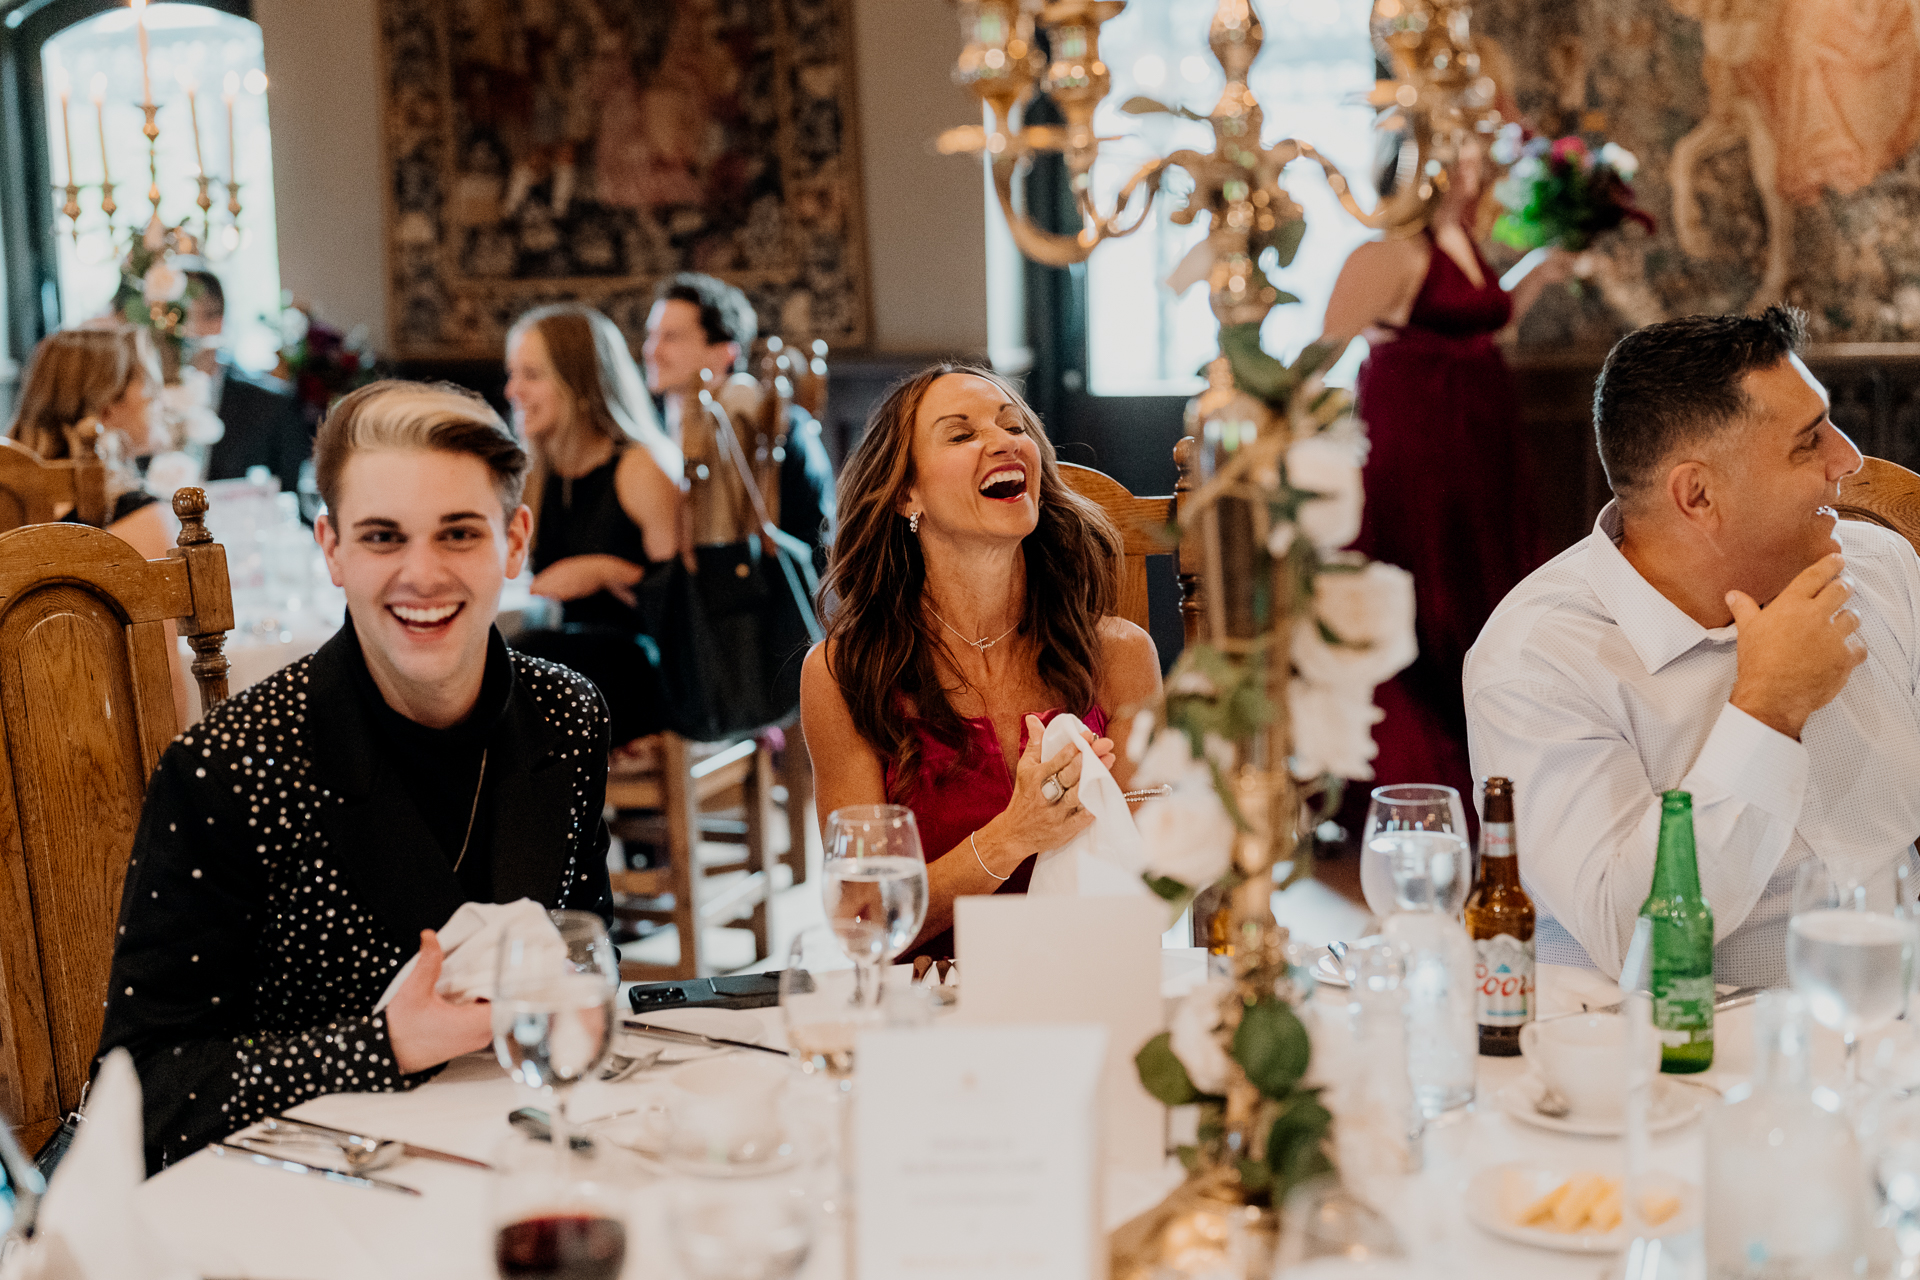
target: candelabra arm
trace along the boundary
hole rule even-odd
[[[1024,256],[1042,265],[1062,267],[1085,261],[1102,239],[1095,228],[1089,228],[1072,235],[1046,231],[1036,226],[1014,208],[1012,182],[1020,160],[1016,157],[995,158],[992,168],[996,195],[1015,244]]]

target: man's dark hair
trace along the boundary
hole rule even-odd
[[[1594,389],[1593,414],[1598,451],[1613,493],[1623,500],[1657,479],[1653,469],[1674,451],[1710,437],[1752,410],[1741,381],[1749,371],[1774,367],[1799,347],[1806,337],[1805,314],[1796,308],[1774,305],[1758,316],[1732,315],[1695,316],[1648,325],[1622,338],[1609,353]]]
[[[757,317],[752,305],[741,290],[709,275],[694,273],[679,273],[662,282],[656,290],[655,302],[680,301],[693,304],[699,311],[700,323],[710,346],[732,342],[738,345],[740,352],[735,369],[742,368],[758,331]]]
[[[226,303],[222,284],[212,272],[198,268],[187,270],[183,273],[191,286],[196,286],[196,296],[208,299],[211,310],[224,317]]]

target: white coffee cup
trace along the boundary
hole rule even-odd
[[[748,1163],[770,1159],[783,1141],[779,1105],[788,1074],[776,1065],[737,1056],[725,1056],[684,1064],[667,1077],[665,1094],[651,1116],[666,1150],[677,1157],[703,1162]]]
[[[1626,1019],[1618,1014],[1596,1013],[1553,1018],[1524,1025],[1519,1039],[1523,1056],[1536,1075],[1569,1103],[1573,1118],[1600,1122],[1620,1120],[1624,1113],[1628,1080],[1630,1027]],[[1657,1039],[1649,1032],[1647,1069],[1657,1071],[1659,1052]]]

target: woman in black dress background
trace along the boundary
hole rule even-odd
[[[575,669],[598,685],[611,711],[613,743],[621,745],[665,728],[659,693],[658,655],[636,606],[636,590],[649,565],[669,560],[681,550],[683,509],[681,452],[661,429],[643,379],[624,338],[610,319],[591,308],[563,303],[531,311],[507,335],[507,397],[534,460],[526,499],[534,514],[533,593],[562,602],[562,627],[523,633],[515,647]]]

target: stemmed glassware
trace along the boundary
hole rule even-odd
[[[514,928],[501,940],[496,957],[496,994],[491,1008],[494,1045],[499,1062],[518,1083],[547,1095],[554,1152],[563,1165],[571,1148],[565,1101],[576,1083],[595,1076],[605,1064],[615,1040],[618,959],[601,918],[585,911],[549,911],[552,929]]]
[[[1435,875],[1451,875],[1451,879],[1433,884],[1435,903],[1445,914],[1458,917],[1471,887],[1472,870],[1468,828],[1460,794],[1449,785],[1407,784],[1374,788],[1363,829],[1361,861],[1362,888],[1369,908],[1378,919],[1384,919],[1396,910],[1395,877],[1388,864],[1391,851],[1402,846],[1380,842],[1383,836],[1404,832],[1429,832],[1452,837],[1458,842],[1457,855],[1434,860]],[[1435,853],[1455,853],[1452,842],[1434,840]]]
[[[1890,877],[1887,884],[1867,884],[1836,877],[1821,863],[1813,860],[1801,868],[1795,880],[1787,942],[1787,962],[1794,990],[1804,997],[1815,1021],[1842,1034],[1845,1050],[1845,1095],[1851,1108],[1859,1078],[1858,1043],[1861,1033],[1891,1021],[1904,1013],[1914,970],[1915,940],[1901,892],[1905,877]]]
[[[878,1003],[883,967],[909,947],[925,920],[929,895],[926,863],[914,816],[907,807],[895,805],[864,805],[839,808],[829,815],[825,839],[822,894],[827,919],[846,954],[855,964],[858,1004]]]

